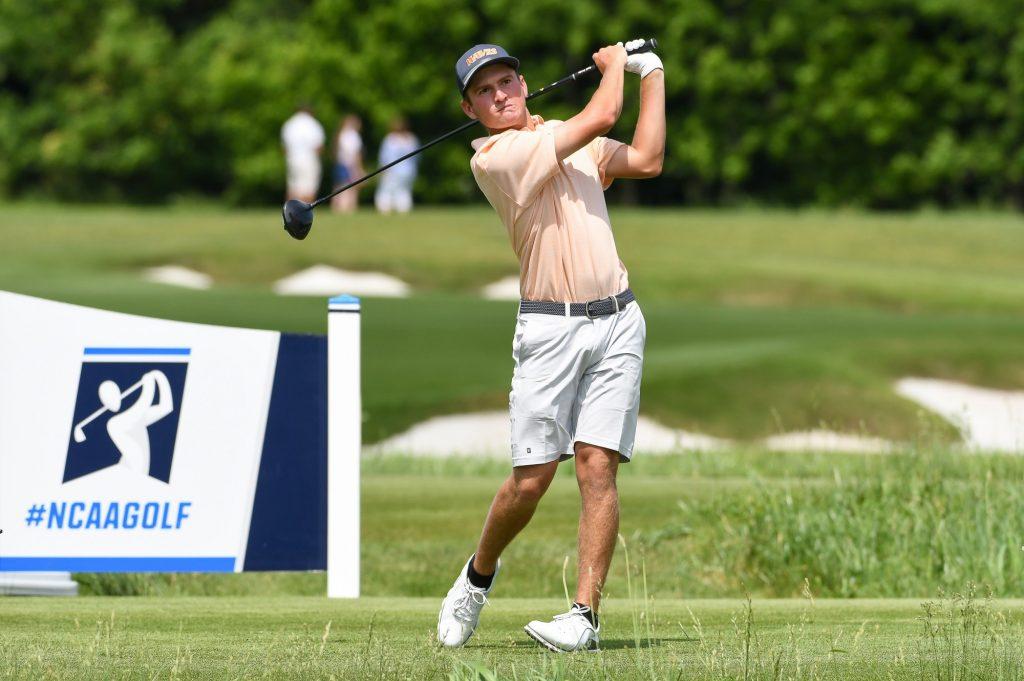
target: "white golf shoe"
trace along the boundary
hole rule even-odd
[[[443,601],[439,615],[437,635],[439,643],[447,647],[460,647],[468,641],[478,624],[481,610],[488,602],[486,596],[492,588],[501,566],[500,558],[497,563],[491,585],[487,590],[473,586],[468,579],[468,561]]]
[[[569,612],[555,616],[551,622],[532,621],[524,627],[525,632],[539,643],[554,652],[597,651],[599,643],[599,627],[595,627],[579,608],[574,606]]]

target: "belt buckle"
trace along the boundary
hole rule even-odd
[[[588,319],[595,319],[599,316],[606,316],[602,315],[591,314],[590,309],[589,310],[591,303],[599,303],[609,299],[613,302],[614,310],[614,314],[617,314],[620,310],[618,299],[613,295],[605,299],[602,299],[586,302],[584,309],[585,314]]]

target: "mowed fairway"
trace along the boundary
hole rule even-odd
[[[455,651],[439,650],[430,639],[436,616],[437,599],[379,598],[331,602],[317,598],[253,598],[93,599],[78,601],[21,600],[5,602],[1,613],[0,674],[7,678],[146,678],[531,679],[599,678],[604,679],[822,679],[1019,678],[1022,670],[1024,604],[1018,601],[937,601],[928,606],[913,600],[819,601],[634,601],[606,607],[603,652],[557,656],[540,650],[520,629],[524,623],[565,606],[557,600],[495,600],[469,647]]]
[[[925,430],[953,439],[953,430],[892,393],[892,380],[908,375],[955,379],[992,387],[1024,387],[1024,220],[1008,213],[865,215],[857,213],[645,210],[611,208],[621,256],[627,264],[649,326],[642,412],[670,425],[740,440],[821,426],[911,441]],[[518,270],[502,227],[488,208],[425,209],[408,216],[381,217],[366,211],[345,219],[322,211],[308,240],[296,243],[282,231],[277,211],[192,207],[149,209],[12,205],[0,215],[0,289],[129,312],[210,323],[322,333],[325,327],[324,302],[321,298],[280,298],[269,291],[274,280],[315,263],[391,273],[410,282],[418,293],[411,299],[368,299],[364,305],[364,440],[374,442],[431,415],[505,406],[511,370],[510,348],[515,303],[483,301],[474,292],[481,286]],[[173,263],[210,273],[218,283],[212,291],[194,292],[140,281],[142,268]]]

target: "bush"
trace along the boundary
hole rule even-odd
[[[472,42],[499,41],[523,59],[523,71],[533,90],[589,62],[590,51],[604,43],[639,35],[657,35],[668,74],[669,134],[665,173],[655,181],[613,187],[622,197],[645,202],[733,203],[750,199],[771,203],[841,205],[898,208],[921,205],[1024,204],[1024,12],[1005,0],[846,0],[838,4],[804,0],[664,0],[658,4],[620,3],[613,8],[548,0],[494,0],[469,6],[449,0],[407,0],[367,5],[346,0],[238,0],[200,5],[186,0],[103,0],[0,4],[0,194],[150,202],[183,193],[226,196],[230,201],[275,203],[280,200],[284,171],[279,146],[279,127],[300,100],[309,100],[330,133],[345,112],[363,115],[370,162],[390,118],[403,113],[424,141],[463,122],[452,77],[454,58]],[[468,170],[470,132],[426,153],[417,194],[429,201],[480,200]],[[548,118],[567,117],[582,107],[593,87],[570,86],[534,106]],[[614,135],[629,140],[636,110],[636,83],[629,82],[626,111]]]

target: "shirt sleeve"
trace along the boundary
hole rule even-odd
[[[505,134],[487,149],[478,153],[477,163],[480,170],[490,181],[516,204],[521,207],[526,207],[535,201],[545,183],[554,177],[561,165],[557,158],[553,133],[549,128],[530,131],[520,131]]]
[[[617,151],[624,145],[624,143],[605,137],[597,137],[587,145],[588,152],[590,153],[597,167],[601,184],[603,189],[608,189],[614,178],[606,178],[606,169],[608,164]]]

